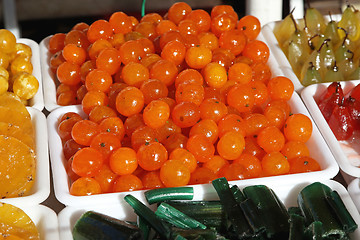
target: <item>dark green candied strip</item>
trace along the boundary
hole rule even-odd
[[[308,225],[314,222],[318,221],[322,223],[323,233],[323,238],[329,238],[342,239],[346,237],[346,234],[341,223],[327,200],[327,196],[330,196],[332,191],[329,187],[319,182],[315,182],[305,187],[299,194],[297,199],[299,207],[300,207]]]
[[[266,231],[266,225],[264,222],[262,217],[255,204],[251,199],[247,198],[247,199],[241,202],[240,205],[241,208],[250,226],[255,234],[261,234]]]
[[[237,185],[232,185],[230,189],[233,194],[234,197],[237,202],[240,203],[244,201],[245,200],[246,200],[245,196],[244,195],[241,191]]]
[[[289,236],[289,240],[304,240],[305,220],[303,216],[296,214],[290,214],[290,219],[289,221],[290,225]]]
[[[253,234],[249,225],[239,205],[235,199],[229,186],[228,181],[224,178],[219,178],[212,181],[212,183],[217,193],[227,215],[232,227],[237,235],[241,239],[246,239],[250,238]]]
[[[323,238],[323,227],[321,222],[317,221],[316,221],[312,223],[305,229],[304,234],[306,240],[322,240]]]
[[[269,238],[282,239],[287,237],[289,233],[289,216],[287,211],[283,203],[279,200],[277,196],[273,191],[273,190],[264,185],[256,185],[252,186],[244,187],[243,192],[245,197],[251,199],[254,203],[264,224],[265,228],[266,236]]]
[[[215,228],[217,231],[224,232],[228,229],[226,216],[225,212],[221,203],[217,200],[218,201],[166,201],[166,203],[183,213],[190,217],[195,219],[210,228]]]
[[[174,187],[172,188],[162,188],[149,190],[145,192],[145,197],[149,204],[157,203],[159,202],[171,200],[192,200],[194,195],[194,192],[192,187]]]
[[[171,228],[164,222],[159,219],[158,218],[153,211],[133,196],[131,195],[125,195],[124,200],[134,209],[135,213],[145,221],[159,234],[161,238],[166,239],[171,239],[175,237],[172,234]]]
[[[87,211],[78,219],[72,231],[72,233],[74,240],[100,240],[98,239],[109,240],[115,239],[124,240],[138,240],[143,239],[141,235],[141,231],[135,226],[124,221],[119,220],[106,215],[101,214],[93,211]]]
[[[188,230],[182,229],[174,229],[174,232],[179,235],[189,240],[199,240],[203,239],[210,240],[216,240],[225,239],[223,238],[218,238],[217,232],[213,229],[192,229]]]
[[[336,216],[337,216],[343,227],[343,229],[346,233],[350,233],[355,231],[356,230],[358,226],[347,209],[338,193],[339,192],[333,191],[326,197],[326,199],[334,212]]]
[[[138,216],[138,226],[142,233],[142,239],[145,240],[151,240],[155,238],[156,234],[156,233],[153,228],[151,228],[149,224],[143,218]]]
[[[168,222],[176,227],[182,228],[185,229],[194,229],[201,228],[199,229],[204,229],[208,228],[205,225],[190,217],[173,207],[168,204],[163,202],[158,207],[155,213],[158,217]]]
[[[302,214],[301,209],[298,207],[289,207],[288,209],[288,213],[289,215],[294,214],[300,215],[301,217]]]

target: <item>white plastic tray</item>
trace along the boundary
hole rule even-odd
[[[35,108],[27,107],[27,109],[31,116],[33,125],[35,129],[36,153],[36,176],[34,184],[31,190],[27,195],[20,197],[1,199],[0,201],[3,202],[13,204],[19,206],[26,206],[39,204],[45,200],[46,200],[50,193],[50,176],[49,169],[50,171],[49,163],[48,144],[47,139],[48,137],[46,125],[46,118],[44,114]]]
[[[40,42],[39,46],[40,50],[41,72],[42,72],[43,80],[44,102],[46,110],[50,112],[55,109],[62,106],[57,104],[56,97],[56,86],[55,81],[56,77],[55,75],[51,70],[49,65],[51,56],[51,54],[48,50],[49,41],[51,37],[52,36],[48,36]]]
[[[59,240],[59,231],[58,218],[55,212],[51,209],[45,206],[41,205],[34,205],[36,206],[32,206],[20,207],[32,220],[35,224],[38,230],[40,235],[40,239],[45,240]]]
[[[357,208],[357,209],[360,213],[360,179],[358,178],[354,178],[348,185],[347,189],[349,194],[351,197],[354,203]]]
[[[132,221],[136,220],[136,215],[128,204],[126,205],[115,205],[111,206],[101,205],[85,207],[66,207],[58,214],[60,234],[60,239],[65,240],[73,240],[71,231],[76,222],[83,213],[89,210],[96,211],[119,219]],[[268,187],[272,188],[279,198],[285,205],[286,207],[297,206],[297,196],[301,190],[311,182],[306,181],[306,182],[299,183],[294,185],[290,184],[286,185],[282,184],[282,185],[272,183],[266,184]],[[332,180],[326,180],[321,182],[338,192],[345,205],[357,224],[360,226],[360,216],[355,205],[344,186],[337,182]],[[350,235],[351,239],[360,239],[360,229],[358,228],[355,232]],[[246,186],[240,186],[240,189],[244,188]],[[142,202],[146,204],[146,200]]]
[[[68,106],[59,108],[50,113],[47,119],[48,123],[49,140],[50,156],[52,168],[55,195],[58,200],[65,205],[72,206],[77,206],[103,204],[117,204],[129,192],[103,194],[88,196],[72,196],[69,192],[69,183],[65,167],[65,160],[62,147],[61,140],[57,132],[58,120],[65,112],[75,112],[83,114],[80,105],[75,106]],[[315,124],[313,124],[313,132],[311,137],[307,144],[310,154],[313,158],[317,159],[321,167],[321,171],[287,175],[249,179],[238,181],[232,181],[233,184],[242,185],[277,183],[291,182],[296,183],[303,182],[305,178],[309,181],[316,181],[330,179],[338,174],[339,168],[330,150],[321,135]],[[289,102],[293,113],[301,113],[310,116],[305,106],[298,95],[295,92]],[[206,198],[214,194],[213,190],[209,184],[194,185],[195,196],[199,200]],[[136,191],[131,193],[140,198],[143,191]]]
[[[360,161],[360,155],[353,149],[347,145],[346,141],[338,141],[329,126],[322,114],[316,102],[316,100],[321,93],[326,90],[326,88],[332,83],[321,83],[308,86],[301,92],[301,96],[312,117],[330,148],[335,158],[338,163],[341,170],[342,174],[346,174],[343,178],[348,181],[352,180],[347,175],[354,177],[360,177],[360,168],[355,166],[351,164],[349,159]],[[356,80],[352,81],[348,81],[340,82],[345,95],[353,87],[360,83],[360,80]]]
[[[43,88],[43,83],[41,70],[40,55],[39,44],[34,41],[30,39],[22,38],[18,39],[17,38],[17,42],[26,44],[30,47],[32,51],[32,55],[31,62],[33,66],[33,73],[32,73],[37,79],[39,83],[39,88],[37,92],[33,98],[29,100],[29,106],[39,110],[42,111],[44,107]]]

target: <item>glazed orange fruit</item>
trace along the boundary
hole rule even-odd
[[[58,68],[59,82],[57,99],[59,103],[81,104],[85,115],[80,119],[68,119],[59,123],[59,134],[66,146],[68,172],[74,194],[97,194],[101,192],[133,191],[143,189],[206,183],[218,177],[226,177],[233,180],[288,174],[294,171],[287,157],[295,157],[308,155],[304,146],[311,135],[312,121],[303,121],[304,125],[294,123],[293,118],[300,118],[303,114],[292,114],[289,102],[295,89],[290,79],[282,76],[273,76],[268,61],[270,52],[268,46],[257,38],[261,29],[260,21],[251,15],[240,18],[230,5],[217,5],[208,12],[202,9],[193,9],[187,3],[177,2],[171,6],[163,17],[158,13],[148,13],[138,19],[121,12],[113,13],[109,19],[101,19],[87,26],[82,24],[67,33],[63,44],[59,43],[64,35],[55,35],[49,50],[54,55],[52,69]],[[81,171],[77,152],[90,151],[89,148],[101,153],[103,160],[92,160],[94,170],[87,161],[82,162],[85,171]],[[75,67],[73,65],[80,56],[79,48],[73,48],[74,42],[88,53],[84,62]],[[86,193],[75,190],[86,186],[88,176],[92,177],[91,186]],[[66,76],[73,67],[75,78],[61,79],[62,75]],[[77,127],[85,121],[94,122],[82,128]],[[60,57],[59,50],[66,53],[65,60]],[[314,171],[319,169],[309,168]]]

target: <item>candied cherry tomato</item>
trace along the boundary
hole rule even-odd
[[[261,30],[261,25],[259,19],[254,16],[250,15],[248,15],[241,18],[240,19],[237,24],[237,28],[242,30],[246,36],[248,40],[255,40],[256,38],[259,34]]]
[[[284,155],[279,152],[272,152],[267,154],[263,157],[261,162],[264,176],[272,176],[279,175],[288,174],[290,170],[290,165],[288,161]]]
[[[289,117],[286,121],[284,125],[284,134],[287,140],[289,140],[305,142],[309,140],[312,134],[312,122],[309,117],[303,114],[297,113],[299,114],[294,114]]]
[[[161,143],[157,142],[151,142],[147,144],[144,144],[139,148],[137,152],[137,156],[138,162],[141,168],[148,171],[152,171],[160,169],[163,164],[168,160],[168,153],[166,149]]]
[[[190,137],[189,138],[186,144],[186,149],[190,151],[195,157],[199,162],[206,162],[211,159],[212,155],[213,157],[215,152],[215,148],[214,146],[206,136],[202,134],[197,134]]]
[[[93,178],[89,177],[83,177],[79,178],[72,183],[70,188],[69,191],[71,195],[78,196],[86,196],[91,195],[98,194],[102,193],[100,184]]]
[[[96,175],[100,170],[102,166],[104,161],[103,156],[99,151],[93,148],[89,147],[84,147],[75,153],[75,154],[72,161],[72,170],[78,175],[82,177],[92,177]]]
[[[145,107],[143,111],[143,115],[144,123],[152,128],[159,128],[163,126],[169,118],[170,114],[170,108],[168,104],[163,101],[159,100],[153,100]]]
[[[130,86],[128,86],[119,92],[116,98],[116,108],[119,113],[127,117],[137,113],[141,112],[144,106],[144,98],[143,94],[138,88]]]
[[[175,106],[172,111],[171,115],[173,122],[177,125],[182,128],[190,127],[196,124],[197,122],[200,118],[200,112],[199,108],[195,103],[189,102],[182,102],[175,105]]]
[[[221,136],[217,144],[217,151],[222,158],[229,160],[233,160],[239,157],[240,157],[241,153],[242,153],[245,146],[245,140],[243,135],[238,132],[234,131],[228,131],[230,132],[226,132],[222,137]]]
[[[99,132],[99,125],[96,123],[89,120],[81,120],[74,124],[72,128],[71,133],[72,138],[79,144],[86,146],[90,146],[91,141]]]
[[[190,171],[187,166],[179,160],[168,160],[161,166],[160,171],[160,178],[163,183],[166,187],[178,187],[183,186],[188,184],[190,180]]]
[[[117,192],[134,191],[143,189],[143,185],[141,179],[138,177],[132,174],[128,174],[126,175],[121,175],[117,177],[114,181],[113,186],[113,192]]]
[[[120,147],[115,150],[114,150],[110,156],[109,161],[109,165],[112,171],[117,174],[120,175],[124,175],[131,174],[135,171],[138,166],[138,162],[136,154],[136,151],[130,148],[126,147]]]

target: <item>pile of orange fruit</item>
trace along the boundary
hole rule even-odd
[[[81,104],[86,118],[74,112],[65,113],[59,120],[58,131],[63,143],[64,155],[67,161],[67,171],[71,181],[70,193],[74,195],[85,195],[207,183],[218,177],[226,177],[228,181],[320,170],[320,166],[315,159],[311,158],[306,143],[312,132],[312,121],[304,114],[292,114],[288,103],[295,89],[290,79],[282,76],[273,77],[267,63],[269,56],[269,47],[263,42],[256,39],[262,27],[255,16],[239,17],[230,5],[217,5],[208,12],[202,9],[193,9],[185,2],[177,2],[170,7],[164,16],[154,13],[148,13],[139,20],[122,12],[114,12],[108,20],[97,20],[90,25],[78,22],[68,33],[59,33],[52,36],[49,42],[50,66],[57,77],[57,101],[59,105]]]

